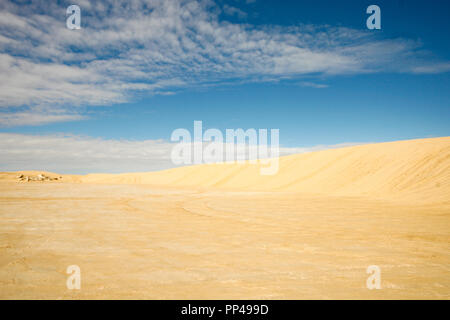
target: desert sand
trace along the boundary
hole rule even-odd
[[[363,145],[282,157],[278,174],[271,176],[260,176],[258,164],[221,164],[192,166],[148,173],[116,174],[63,175],[41,172],[0,173],[0,299],[326,299],[450,299],[450,137]],[[77,264],[81,270],[81,290],[68,290],[66,268]],[[368,290],[366,268],[375,264],[381,269],[381,289]],[[19,181],[18,174],[30,176],[41,174],[51,178],[44,181]]]

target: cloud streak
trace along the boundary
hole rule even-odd
[[[327,88],[328,86],[329,85],[319,83],[304,81],[303,81],[299,83],[300,86],[304,87],[317,88],[315,89]]]
[[[155,171],[175,167],[171,159],[171,152],[176,143],[159,140],[145,140],[141,141],[104,139],[82,136],[61,134],[45,135],[32,135],[5,133],[0,133],[0,150],[1,156],[0,171],[40,170],[61,173],[83,174],[88,173],[114,173]],[[331,146],[323,145],[305,148],[280,148],[280,156],[356,145],[358,143],[345,143]],[[237,152],[244,152],[248,155],[248,147],[236,145]]]

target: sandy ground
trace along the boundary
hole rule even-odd
[[[201,176],[201,167],[170,170],[152,177],[167,176],[165,185],[149,185],[144,182],[152,176],[137,179],[138,175],[64,176],[63,181],[18,183],[14,178],[17,174],[5,173],[0,176],[0,299],[84,299],[88,298],[151,299],[346,299],[356,298],[363,299],[450,299],[450,203],[449,180],[450,138],[440,138],[390,144],[354,147],[283,158],[278,175],[263,181],[253,181],[243,168],[229,170],[221,181],[211,174],[212,166],[203,169],[210,178]],[[381,290],[366,289],[366,267],[377,264],[381,270]],[[68,290],[66,269],[70,264],[81,267],[81,290]],[[196,189],[191,187],[192,180],[187,177],[193,171],[205,181],[214,180],[214,186],[195,180]],[[233,189],[226,184],[242,175],[244,180]],[[319,185],[323,173],[328,178],[321,189]],[[261,189],[243,186],[252,182]],[[336,160],[320,162],[325,156]],[[301,189],[309,184],[312,190]]]

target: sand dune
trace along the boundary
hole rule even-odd
[[[192,166],[148,173],[133,173],[113,175],[103,174],[91,174],[84,176],[67,176],[66,181],[94,183],[146,184],[156,186],[184,187],[202,189],[216,189],[220,190],[319,193],[330,195],[359,196],[420,202],[450,202],[450,137],[436,138],[372,144],[281,157],[278,174],[271,176],[260,175],[260,166],[252,164],[212,164]]]
[[[282,157],[278,175],[261,177],[258,166],[243,164],[200,165],[149,173],[117,174],[63,175],[62,180],[19,182],[16,173],[0,173],[0,299],[84,299],[88,298],[149,299],[373,299],[450,299],[450,183],[450,137],[365,145]],[[81,268],[81,290],[68,290],[66,268],[75,264]],[[375,264],[381,269],[381,290],[368,290],[366,268]],[[19,174],[55,177],[59,175],[37,171],[26,171]]]

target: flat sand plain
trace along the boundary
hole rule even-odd
[[[0,299],[323,299],[450,299],[450,138],[436,138],[359,146],[284,157],[280,159],[280,170],[276,176],[260,176],[255,165],[203,165],[156,172],[113,175],[64,176],[61,181],[35,182],[17,182],[17,173],[0,173]],[[81,290],[67,290],[66,267],[77,264],[81,270]],[[381,290],[368,290],[366,267],[377,264],[381,270]]]

